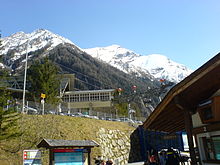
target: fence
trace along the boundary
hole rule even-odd
[[[25,109],[25,113],[35,115],[49,114],[60,115],[72,116],[79,117],[85,117],[97,119],[113,121],[120,121],[124,122],[141,124],[143,123],[139,120],[142,119],[143,121],[143,117],[134,117],[133,119],[129,119],[127,116],[119,115],[115,112],[111,112],[106,110],[99,111],[95,110],[83,109],[68,109],[65,105],[61,105],[57,104],[57,105],[45,103],[44,106],[44,111],[42,104],[37,102],[31,101],[26,101]],[[15,105],[13,105],[17,112],[21,112],[22,110],[22,100],[17,100]]]

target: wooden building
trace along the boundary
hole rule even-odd
[[[191,159],[192,164],[212,165],[216,164],[220,164],[220,53],[214,57],[190,75],[171,89],[161,102],[143,124],[144,128],[147,129],[164,132],[167,132],[171,134],[178,131],[186,131],[188,140],[189,148]]]

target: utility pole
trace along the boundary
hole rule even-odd
[[[27,68],[27,64],[28,52],[29,40],[28,38],[26,50],[26,55],[25,60],[26,58],[25,64],[25,68],[24,79],[23,94],[23,99],[22,108],[22,112],[24,115],[25,111],[25,97],[26,83]]]

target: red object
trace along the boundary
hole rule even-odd
[[[160,82],[164,82],[166,80],[164,79],[160,79]]]
[[[136,89],[138,87],[134,85],[133,87],[132,85],[132,89]]]
[[[137,86],[133,85],[132,88],[133,92],[136,93],[136,90]]]
[[[150,158],[149,162],[150,161],[152,163],[156,163],[156,159],[155,155],[151,155]]]
[[[27,160],[27,152],[24,152],[23,156],[25,160],[26,158]]]
[[[80,152],[84,151],[84,149],[53,149],[53,152]]]
[[[72,149],[54,149],[53,152],[74,152],[76,150]]]

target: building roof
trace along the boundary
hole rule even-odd
[[[43,139],[37,146],[38,148],[42,147],[49,148],[53,148],[64,147],[62,148],[69,147],[89,147],[91,148],[97,146],[99,145],[94,141],[92,140],[65,140],[49,139]]]
[[[64,93],[67,94],[81,94],[94,93],[100,93],[109,92],[113,92],[116,90],[114,89],[104,89],[102,90],[92,90],[78,91],[68,91]]]
[[[143,125],[145,129],[158,130],[156,131],[173,132],[182,131],[185,129],[184,118],[184,110],[188,109],[187,110],[193,113],[196,111],[196,108],[199,103],[211,97],[220,87],[220,53],[214,57],[182,81],[172,88],[160,103],[146,120]]]

